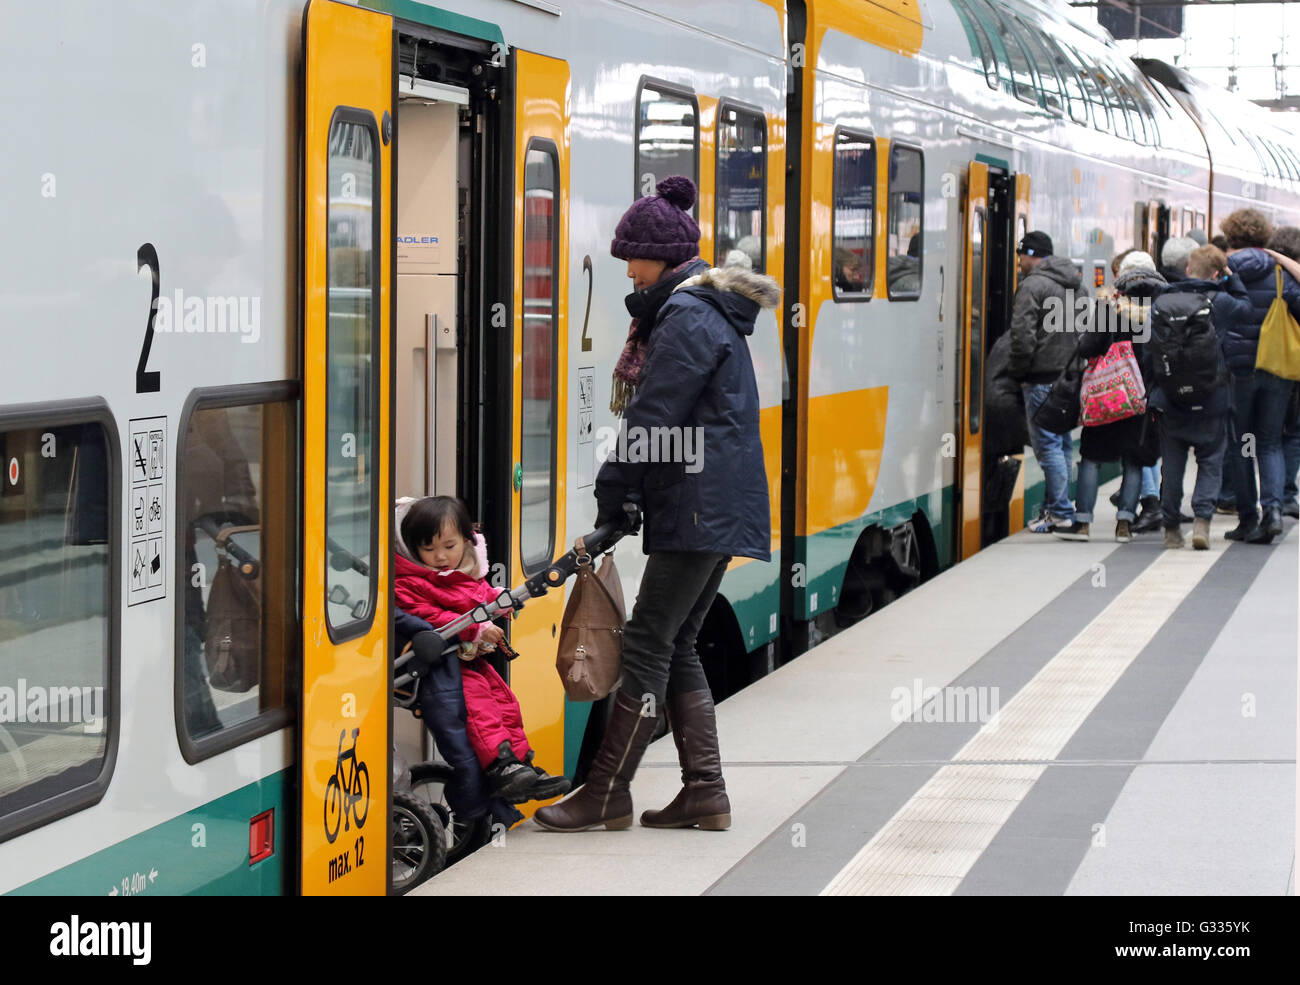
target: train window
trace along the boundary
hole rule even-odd
[[[559,199],[558,153],[553,142],[533,139],[528,145],[524,171],[523,304],[521,367],[521,434],[520,439],[522,476],[519,550],[526,577],[552,561],[555,522],[556,373],[559,345],[554,321],[558,308],[559,217],[556,210]]]
[[[1111,110],[1111,118],[1115,134],[1123,139],[1132,139],[1132,132],[1128,115],[1108,72],[1101,64],[1097,64],[1093,70],[1104,99]]]
[[[1095,128],[1104,132],[1111,132],[1110,109],[1107,99],[1103,96],[1101,87],[1095,67],[1074,48],[1063,44],[1063,49],[1071,54],[1079,67],[1079,73],[1091,108],[1093,124]]]
[[[1043,35],[1042,39],[1056,63],[1059,74],[1063,80],[1068,97],[1068,107],[1071,119],[1075,122],[1084,125],[1088,124],[1088,115],[1087,98],[1084,92],[1078,68],[1068,58],[1056,40],[1048,35]]]
[[[1042,88],[1046,108],[1053,113],[1060,114],[1064,112],[1067,99],[1065,91],[1057,74],[1054,57],[1048,51],[1044,40],[1046,36],[1029,29],[1019,18],[1012,14],[1008,14],[1018,36],[1023,40],[1031,55]]]
[[[1287,180],[1294,181],[1297,176],[1293,168],[1292,163],[1280,144],[1269,141],[1269,146],[1274,156],[1277,160],[1283,177]]]
[[[894,143],[890,148],[887,224],[887,292],[890,299],[914,300],[920,297],[922,273],[924,163],[921,151]]]
[[[296,616],[297,492],[297,386],[288,383],[197,391],[182,416],[177,479],[176,577],[178,605],[175,682],[177,733],[185,759],[194,762],[281,726],[290,718],[288,684],[298,625]],[[356,570],[354,555],[344,552],[331,566],[329,582],[331,606],[340,612],[350,604],[369,606],[367,573]]]
[[[1196,223],[1195,227],[1202,230],[1206,230],[1206,214],[1202,212],[1196,212]]]
[[[724,104],[719,109],[717,144],[716,189],[715,266],[723,266],[730,251],[738,248],[748,256],[754,270],[761,272],[765,269],[766,122],[762,113]]]
[[[325,476],[307,476],[305,480],[325,482],[325,531],[333,555],[355,558],[349,601],[342,603],[327,596],[326,613],[330,638],[336,641],[364,633],[373,618],[376,590],[372,564],[377,548],[377,491],[374,464],[378,451],[378,334],[375,330],[379,299],[379,203],[376,196],[382,181],[375,164],[376,134],[372,115],[354,110],[338,110],[330,126],[328,168],[328,306]]]
[[[30,416],[0,422],[0,461],[5,464],[0,486],[0,838],[97,800],[107,776],[117,704],[115,685],[119,569],[116,562],[118,455],[107,426],[85,412],[56,418],[44,415],[42,427]]]
[[[1296,176],[1292,173],[1290,165],[1278,146],[1271,141],[1264,140],[1264,144],[1274,159],[1277,165],[1279,177],[1288,180],[1294,180]]]
[[[650,80],[643,80],[637,93],[637,122],[635,138],[635,152],[636,166],[634,199],[654,194],[656,184],[668,176],[679,175],[689,177],[698,186],[699,113],[696,99],[693,93]],[[698,199],[691,213],[698,219]]]
[[[834,295],[836,299],[865,300],[871,297],[874,269],[874,198],[876,178],[876,156],[874,139],[867,135],[837,128],[835,136],[833,171],[832,253]]]
[[[1273,167],[1266,155],[1261,149],[1257,141],[1248,133],[1243,129],[1239,128],[1239,132],[1243,138],[1256,155],[1261,173],[1267,176],[1273,176]]]
[[[1284,145],[1278,145],[1279,150],[1290,164],[1292,172],[1295,176],[1297,180],[1300,180],[1300,162],[1293,151],[1288,147]]]
[[[987,84],[993,89],[999,89],[998,63],[995,51],[981,24],[976,20],[966,5],[965,0],[953,0],[953,4],[966,32],[973,53],[979,53]]]
[[[1041,103],[1029,54],[1020,39],[1016,36],[1009,23],[995,7],[987,0],[973,0],[978,5],[982,4],[990,12],[987,21],[1000,38],[1004,50],[1010,63],[1015,95],[1020,100],[1037,105]]]
[[[1195,223],[1193,210],[1189,209],[1183,209],[1181,215],[1182,227],[1179,234],[1186,237],[1190,231],[1194,228]]]
[[[1133,139],[1140,144],[1150,144],[1154,142],[1153,135],[1147,132],[1147,123],[1144,111],[1140,101],[1130,89],[1129,85],[1112,65],[1108,67],[1110,76],[1118,96],[1130,120]]]

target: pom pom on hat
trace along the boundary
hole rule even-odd
[[[683,176],[669,176],[656,185],[657,195],[643,197],[632,204],[618,224],[611,245],[611,255],[622,260],[645,259],[662,260],[675,266],[698,254],[699,227],[688,211],[696,199],[696,188],[691,180]]]
[[[692,181],[684,176],[671,176],[659,182],[656,186],[656,191],[659,196],[683,211],[689,210],[695,204],[697,191]]]

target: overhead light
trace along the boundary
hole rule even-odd
[[[408,75],[399,75],[397,90],[399,99],[415,99],[428,102],[448,103],[465,106],[469,105],[469,90],[464,88],[415,78]]]

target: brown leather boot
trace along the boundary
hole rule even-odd
[[[730,825],[730,807],[721,771],[714,705],[709,690],[697,690],[668,699],[667,712],[681,763],[683,788],[666,809],[645,811],[641,816],[641,825],[654,828],[673,828],[697,826],[704,830],[726,830]]]
[[[574,832],[603,826],[608,830],[622,830],[631,827],[633,808],[629,784],[652,737],[657,720],[656,716],[643,717],[641,702],[619,691],[615,695],[612,714],[599,749],[584,784],[561,800],[536,812],[534,819],[538,825],[549,831]]]

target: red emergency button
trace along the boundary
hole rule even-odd
[[[274,808],[254,817],[250,821],[249,850],[250,866],[268,858],[274,853]]]
[[[19,478],[19,466],[17,458],[11,458],[8,468],[8,477],[11,485],[16,485]]]

